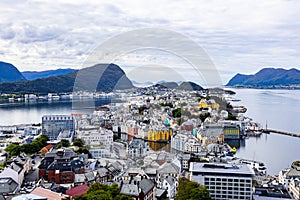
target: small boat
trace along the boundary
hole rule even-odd
[[[233,154],[237,152],[235,151],[237,151],[235,147],[233,147],[231,151],[232,154],[233,152]]]

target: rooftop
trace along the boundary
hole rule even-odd
[[[54,192],[50,190],[45,189],[41,187],[38,187],[36,188],[30,193],[33,194],[40,196],[48,198],[46,199],[57,200],[61,200],[69,196],[67,195],[66,195],[59,193]]]
[[[207,173],[211,172],[216,173],[222,173],[241,174],[253,175],[255,174],[253,170],[245,164],[239,164],[237,165],[233,164],[215,163],[205,163],[191,162],[190,167],[190,171],[193,172],[202,172]]]
[[[89,188],[90,187],[86,184],[82,185],[81,185],[70,189],[66,191],[66,194],[74,197],[75,196],[80,196],[84,194]]]

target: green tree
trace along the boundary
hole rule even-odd
[[[73,145],[79,147],[83,147],[84,146],[84,142],[79,138],[77,138],[73,141]]]
[[[120,194],[118,185],[114,184],[110,185],[107,185],[101,184],[97,182],[93,184],[92,184],[85,194],[81,196],[75,197],[75,200],[132,200],[132,198],[126,195],[122,194]]]
[[[47,141],[50,139],[45,135],[41,135],[29,144],[24,144],[20,146],[18,143],[13,143],[8,146],[5,150],[9,155],[9,157],[19,155],[20,152],[23,152],[27,154],[31,154],[39,152],[43,147],[47,145]]]
[[[175,200],[211,200],[209,193],[209,192],[206,187],[199,184],[195,182],[189,180],[183,177],[184,178],[180,178],[179,181],[178,189],[177,193],[175,197]]]
[[[83,154],[81,153],[86,154],[88,155],[88,158],[92,158],[92,155],[86,147],[79,147],[79,149],[75,152],[78,154]]]
[[[57,148],[65,147],[69,147],[70,146],[70,142],[69,141],[65,139],[61,139],[60,143],[57,145]]]
[[[234,120],[234,121],[238,120],[236,116],[235,116],[230,112],[228,112],[228,116],[227,120]]]
[[[199,115],[201,121],[204,122],[206,118],[211,116],[211,114],[207,112],[208,113],[203,114],[205,115],[201,114],[200,113],[200,117]]]
[[[176,118],[181,116],[181,111],[182,113],[181,108],[177,108],[172,111],[172,115],[175,119]]]
[[[14,156],[16,156],[20,154],[21,150],[21,148],[18,143],[13,143],[11,144],[5,148],[5,150],[9,155],[9,157]]]

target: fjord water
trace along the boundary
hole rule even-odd
[[[235,97],[241,100],[241,102],[234,103],[244,105],[248,108],[248,110],[245,115],[253,118],[253,120],[258,122],[265,127],[266,123],[267,123],[268,128],[300,134],[300,90],[273,90],[251,89],[232,89],[237,93]],[[264,162],[268,169],[268,173],[271,175],[276,175],[281,170],[290,166],[291,163],[296,160],[300,160],[300,138],[298,138],[271,133],[272,134],[263,134],[258,138],[251,137],[242,142],[240,147],[237,152],[237,156],[248,159],[252,159]]]
[[[279,90],[233,89],[236,93],[235,98],[242,100],[234,103],[238,105],[245,105],[248,109],[245,115],[260,123],[264,126],[267,121],[268,127],[269,128],[281,130],[300,134],[300,90]],[[278,174],[279,171],[284,168],[289,167],[294,160],[300,160],[300,138],[285,136],[272,133],[270,135],[264,134],[258,138],[251,138],[246,139],[240,143],[240,147],[237,151],[237,156],[248,159],[252,159],[264,162],[268,168],[268,173],[272,175]],[[38,104],[26,103],[12,103],[0,104],[0,125],[26,124],[31,123],[41,123],[41,117],[46,114],[72,114],[72,103],[67,101],[60,102],[43,102]],[[97,106],[111,102],[108,100],[101,100],[95,103]]]
[[[63,114],[69,115],[73,113],[77,113],[81,110],[72,110],[72,101],[68,100],[62,101],[52,101],[30,102],[4,103],[0,103],[0,125],[17,125],[22,124],[41,123],[42,117],[44,115],[65,115]],[[102,98],[95,101],[86,100],[78,105],[90,105],[94,104],[95,106],[99,106],[113,102],[110,98]],[[76,106],[78,103],[76,101]]]

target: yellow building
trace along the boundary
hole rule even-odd
[[[170,140],[173,133],[173,130],[171,129],[166,129],[162,130],[150,130],[147,135],[147,139],[150,141],[168,141]]]
[[[219,109],[220,105],[213,100],[214,101],[210,100],[212,101],[206,101],[205,99],[201,99],[200,104],[199,102],[199,107],[201,108],[205,108],[210,107],[212,109]]]

